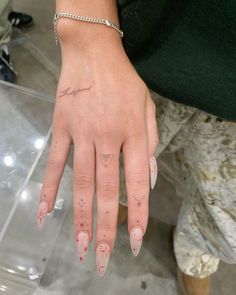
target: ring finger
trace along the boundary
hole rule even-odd
[[[73,190],[74,198],[73,196],[74,218],[74,229],[75,237],[77,248],[77,252],[80,258],[80,260],[82,263],[85,259],[88,251],[89,243],[92,239],[92,233],[93,231],[92,226],[93,206],[94,186],[95,154],[94,147],[92,143],[85,140],[81,140],[79,144],[75,145],[74,159],[73,170]]]

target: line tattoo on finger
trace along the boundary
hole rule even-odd
[[[83,92],[88,91],[92,88],[92,84],[91,86],[84,88],[80,88],[74,89],[70,87],[68,87],[65,89],[59,92],[59,97],[61,98],[67,96],[71,96],[75,97],[78,93],[82,93]]]

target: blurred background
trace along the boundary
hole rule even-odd
[[[76,255],[75,243],[73,237],[73,220],[71,178],[72,166],[71,152],[66,168],[54,210],[48,217],[44,230],[38,233],[35,218],[43,176],[43,171],[47,157],[50,142],[51,122],[54,104],[54,99],[60,67],[60,51],[54,40],[53,32],[54,0],[14,0],[11,13],[8,17],[12,31],[7,47],[1,47],[0,76],[0,193],[0,294],[25,295],[53,294],[58,295],[90,295],[101,294],[108,295],[149,294],[172,295],[179,294],[176,285],[176,267],[172,246],[172,228],[176,221],[181,202],[175,194],[174,188],[168,183],[162,169],[163,165],[168,159],[162,157],[159,161],[160,171],[157,185],[150,197],[151,206],[149,226],[140,255],[136,258],[131,254],[126,224],[119,227],[116,245],[105,278],[100,278],[97,274],[95,263],[94,244],[91,245],[87,262],[82,265]],[[212,295],[235,295],[236,283],[234,279],[236,275],[236,267],[222,263],[218,271],[213,277]],[[7,4],[7,0],[1,0],[0,8]],[[2,8],[2,14],[9,12]]]

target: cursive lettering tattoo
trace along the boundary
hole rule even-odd
[[[79,93],[83,93],[81,92],[89,91],[92,87],[91,85],[90,87],[84,88],[73,89],[70,87],[67,88],[61,91],[60,91],[59,95],[60,99],[62,97],[68,96],[72,96],[74,97]]]

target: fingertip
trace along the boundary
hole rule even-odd
[[[41,231],[45,223],[46,217],[48,213],[48,202],[44,201],[41,201],[39,205],[36,217],[38,230]]]
[[[134,256],[138,256],[139,253],[141,249],[143,237],[143,231],[141,227],[139,226],[134,226],[130,231],[130,245],[132,252]]]
[[[86,260],[89,248],[89,234],[81,231],[82,232],[78,232],[76,239],[77,253],[82,264]]]
[[[100,243],[99,243],[96,249],[96,262],[98,274],[102,277],[104,276],[107,269],[110,257],[110,254],[111,252],[109,244],[106,242],[102,242]]]

